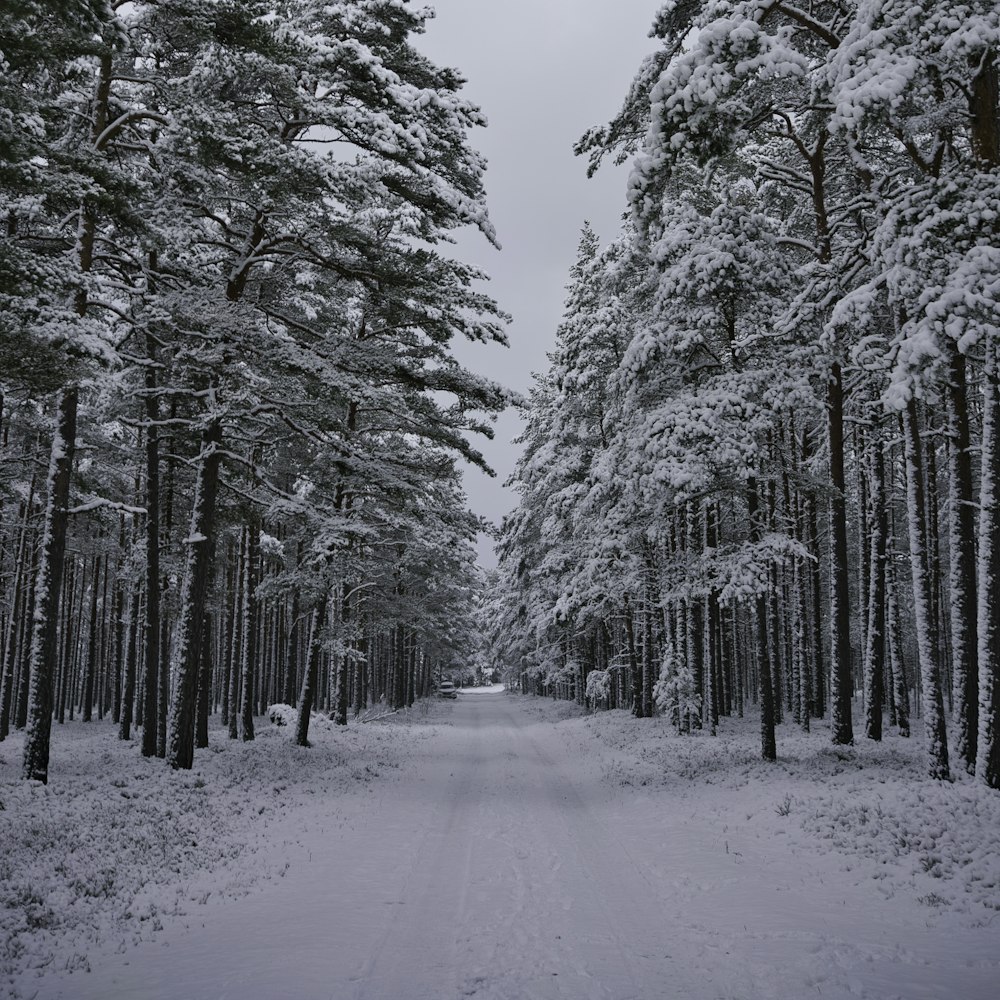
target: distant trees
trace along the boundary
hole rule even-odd
[[[395,2],[286,3],[274,16],[254,3],[218,4],[52,5],[17,4],[2,44],[0,203],[6,229],[0,243],[3,473],[0,487],[0,622],[3,638],[2,703],[16,726],[30,722],[24,774],[47,781],[49,719],[64,711],[115,715],[123,738],[142,725],[144,753],[190,768],[209,709],[221,709],[231,736],[253,739],[254,717],[308,683],[309,699],[346,722],[347,711],[386,697],[403,704],[426,692],[435,662],[448,656],[477,600],[472,541],[478,528],[459,486],[458,458],[486,466],[467,435],[486,433],[508,394],[460,367],[448,351],[453,337],[502,342],[505,316],[475,285],[483,275],[437,249],[453,228],[470,223],[495,240],[483,199],[483,162],[467,139],[483,116],[460,96],[461,77],[431,64],[411,45],[427,14]],[[43,483],[33,472],[51,441],[50,478]]]
[[[907,736],[912,695],[924,718],[931,775],[951,774],[945,707],[951,707],[957,757],[994,788],[997,716],[995,426],[998,256],[998,26],[988,3],[971,3],[956,20],[935,4],[864,3],[848,11],[757,0],[724,0],[704,5],[664,4],[653,24],[660,48],[645,61],[617,118],[583,137],[578,148],[595,170],[605,155],[632,160],[631,218],[618,242],[602,252],[585,230],[552,364],[526,408],[525,455],[513,476],[522,503],[501,530],[501,568],[491,600],[498,657],[522,687],[584,699],[591,671],[614,676],[609,701],[646,715],[654,697],[681,728],[711,725],[753,700],[760,704],[763,757],[775,756],[774,723],[787,713],[804,728],[829,712],[834,743],[853,741],[852,696],[864,691],[866,736],[881,739],[883,714]],[[566,369],[568,358],[599,374],[593,386]],[[595,342],[615,345],[592,361]]]

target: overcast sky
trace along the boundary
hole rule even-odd
[[[519,390],[528,389],[532,371],[544,371],[562,310],[566,282],[584,220],[589,220],[605,243],[616,235],[625,200],[626,168],[603,167],[595,178],[587,180],[585,159],[573,156],[572,145],[589,126],[606,122],[619,108],[643,56],[653,48],[648,33],[658,0],[429,0],[438,14],[417,46],[438,64],[456,67],[468,81],[464,93],[483,108],[491,125],[473,134],[474,145],[488,156],[488,204],[503,250],[498,253],[477,233],[462,235],[457,254],[491,272],[490,292],[515,319],[510,329],[511,348],[456,345],[456,353],[466,365]],[[517,450],[509,441],[519,431],[516,419],[509,414],[498,423],[496,442],[481,442],[482,449],[498,474],[493,481],[471,470],[465,480],[473,509],[496,522],[513,506],[514,496],[501,485],[512,469]],[[491,543],[480,544],[480,560],[486,565],[494,565]]]

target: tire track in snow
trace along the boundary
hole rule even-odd
[[[439,835],[424,840],[420,862],[427,870],[379,942],[365,970],[355,1000],[476,998],[480,1000],[648,1000],[685,995],[665,951],[667,908],[636,868],[613,864],[621,853],[567,773],[566,751],[551,727],[531,724],[502,697],[471,697],[455,709],[456,726],[441,741],[441,771],[460,769],[461,779],[450,784],[429,783],[426,790],[443,796],[437,807],[450,817]]]

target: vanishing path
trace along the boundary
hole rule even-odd
[[[442,722],[418,746],[396,781],[377,781],[374,795],[338,812],[338,800],[322,800],[306,817],[287,875],[241,900],[202,907],[166,926],[157,939],[121,953],[93,954],[90,974],[41,979],[36,1000],[455,1000],[735,1000],[868,997],[925,1000],[954,996],[980,1000],[994,995],[996,967],[953,960],[947,944],[921,935],[920,922],[889,928],[893,907],[860,890],[830,891],[836,870],[748,844],[730,856],[731,830],[699,820],[697,804],[652,797],[602,781],[599,763],[562,729],[537,718],[525,704],[500,694],[468,694],[442,709]],[[985,959],[997,929],[985,929]]]

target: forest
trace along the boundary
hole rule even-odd
[[[445,253],[451,230],[467,224],[496,242],[484,203],[482,160],[467,140],[483,114],[460,96],[461,77],[428,61],[411,44],[428,14],[397,3],[291,3],[277,19],[256,3],[115,5],[27,0],[4,9],[0,174],[5,235],[0,247],[0,366],[3,396],[0,568],[0,623],[3,651],[0,739],[25,726],[24,776],[46,782],[52,721],[112,717],[123,740],[141,726],[141,752],[190,769],[195,748],[206,746],[208,714],[220,711],[231,738],[254,740],[255,720],[276,702],[300,706],[297,740],[307,744],[311,706],[334,712],[341,724],[370,705],[411,706],[471,644],[478,578],[473,545],[481,521],[466,508],[460,464],[486,465],[474,443],[511,397],[504,388],[461,367],[449,351],[452,338],[504,343],[506,316],[478,286],[482,274]]]
[[[27,727],[24,775],[46,781],[51,720],[112,716],[122,740],[141,727],[143,752],[188,769],[216,711],[232,737],[253,740],[255,720],[274,702],[299,705],[298,739],[306,745],[311,707],[320,705],[342,724],[375,703],[409,706],[489,634],[489,654],[513,687],[671,718],[683,732],[759,707],[763,758],[775,758],[775,722],[830,717],[834,743],[881,738],[885,723],[907,736],[911,712],[925,719],[930,773],[946,779],[956,766],[1000,787],[996,672],[1000,661],[997,336],[998,123],[995,10],[973,3],[962,18],[934,3],[806,12],[779,2],[742,21],[735,5],[665,4],[653,27],[659,49],[642,64],[618,116],[579,139],[592,171],[607,157],[633,164],[622,234],[606,247],[585,227],[550,365],[527,400],[460,366],[448,347],[454,337],[504,344],[506,315],[482,289],[484,274],[444,253],[453,230],[471,224],[496,243],[485,205],[483,161],[468,141],[483,114],[460,96],[461,77],[431,63],[411,44],[427,15],[398,4],[293,4],[277,19],[248,4],[127,7],[21,2],[4,20],[2,318],[1,738]],[[484,585],[471,545],[481,524],[461,491],[462,462],[486,466],[473,440],[511,402],[523,410],[522,454],[511,480],[519,502],[500,530],[500,571]]]
[[[645,715],[667,712],[679,731],[716,730],[720,719],[759,709],[762,757],[776,758],[775,724],[787,717],[808,732],[811,720],[829,718],[833,744],[882,739],[886,724],[907,738],[913,714],[924,719],[928,772],[941,780],[963,770],[1000,788],[1000,560],[998,348],[1000,344],[1000,128],[998,124],[997,9],[990,3],[788,4],[667,2],[651,31],[660,48],[643,63],[616,118],[584,134],[576,147],[595,171],[606,157],[633,164],[621,236],[604,247],[584,228],[551,361],[524,408],[523,451],[512,479],[520,501],[500,532],[500,571],[488,595],[494,655],[519,688]]]
[[[0,27],[0,994],[40,1000],[272,1000],[276,996],[370,1000],[802,1000],[993,1000],[1000,971],[1000,502],[1000,10],[994,0],[669,0],[650,3],[649,55],[567,155],[581,173],[627,169],[617,236],[573,216],[564,304],[544,370],[510,388],[484,357],[498,347],[520,364],[530,346],[467,242],[499,252],[478,133],[488,122],[464,75],[423,53],[434,11],[409,0],[4,0]],[[489,443],[512,410],[519,418],[507,516],[496,526],[472,509],[470,470],[492,476]],[[526,29],[546,38],[556,75],[590,0],[551,1]],[[468,63],[488,75],[473,43],[502,48],[488,17],[515,17],[512,3],[481,5]],[[526,128],[557,112],[536,89],[518,97]],[[532,176],[533,227],[554,226]],[[503,92],[518,93],[517,53],[505,53]],[[496,567],[479,561],[483,536],[496,541]]]

